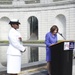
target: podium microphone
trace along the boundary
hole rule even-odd
[[[59,33],[58,31],[58,34],[62,36],[64,39],[65,40],[66,40],[62,34],[63,33]]]

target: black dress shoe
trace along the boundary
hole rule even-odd
[[[52,75],[50,74],[46,73],[48,74],[45,75]]]
[[[48,73],[45,75],[50,75]]]

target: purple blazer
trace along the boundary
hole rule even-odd
[[[53,37],[51,32],[48,32],[45,37],[46,50],[46,61],[51,61],[51,52],[50,45],[53,44],[57,43],[57,35],[56,33]]]

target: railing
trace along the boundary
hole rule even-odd
[[[40,43],[36,44],[26,44],[25,42],[24,46],[28,48],[27,49],[26,51],[22,56],[22,68],[28,69],[27,68],[35,67],[39,66],[46,65],[45,57],[46,55],[44,54],[46,54],[45,50],[46,52],[45,48],[45,44],[38,44]],[[8,47],[8,44],[4,43],[0,43],[0,71],[6,71],[6,62],[7,64],[6,55],[6,51]],[[74,57],[75,55],[75,50],[74,52]]]
[[[24,44],[24,45],[27,49],[25,53],[23,53],[22,58],[22,68],[26,68],[25,69],[33,67],[45,65],[46,64],[45,57],[45,44]],[[4,43],[0,43],[0,71],[5,71],[6,69],[6,64],[7,62],[6,58],[6,54],[8,46],[8,44]],[[43,53],[42,54],[42,52],[43,52]]]

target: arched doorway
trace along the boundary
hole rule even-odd
[[[34,16],[32,16],[28,18],[28,22],[29,26],[28,25],[29,29],[28,27],[29,31],[28,29],[29,33],[28,31],[29,35],[28,33],[29,39],[27,40],[38,40],[38,19]],[[30,47],[29,50],[30,55],[29,56],[29,62],[39,61],[38,60],[38,47]]]
[[[9,18],[4,16],[5,17],[1,17],[0,20],[0,26],[1,24],[0,29],[0,33],[1,37],[0,35],[0,40],[8,40],[8,36],[7,38],[9,30],[10,27],[8,23],[9,23]]]
[[[56,16],[56,19],[54,24],[56,24],[58,26],[60,34],[61,32],[62,34],[64,37],[65,38],[61,37],[58,33],[58,40],[64,40],[62,39],[66,38],[66,19],[64,15],[60,14]]]
[[[30,35],[29,33],[30,37],[29,40],[38,40],[38,20],[35,16],[31,16],[30,18],[29,16],[28,23],[29,21],[29,25],[30,29],[29,27],[30,31]]]
[[[9,25],[9,21],[10,21],[8,17],[4,16],[0,18],[0,41],[8,41],[8,34],[10,26]],[[6,66],[6,52],[7,46],[1,46],[0,49],[0,63],[4,66]],[[1,65],[0,64],[0,66],[1,66]]]

